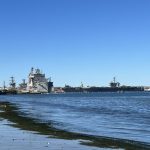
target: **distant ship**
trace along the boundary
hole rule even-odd
[[[122,92],[120,93],[129,91],[131,92],[134,91],[136,92],[139,91],[144,91],[144,87],[136,86],[120,86],[120,83],[118,82],[116,82],[116,78],[114,77],[112,82],[110,82],[110,86],[108,87],[94,87],[96,86],[90,87],[83,87],[83,85],[82,83],[80,87],[72,87],[68,85],[66,85],[63,89],[64,92],[82,92],[86,93],[91,92]]]
[[[16,87],[16,83],[13,76],[12,78],[11,76],[11,78],[10,82],[9,87],[6,87],[5,85],[5,81],[4,84],[3,88],[0,89],[0,95],[11,94],[25,94],[29,93],[34,94],[50,93],[53,92],[53,83],[50,78],[46,78],[45,76],[46,75],[42,73],[40,69],[35,69],[32,67],[30,72],[28,76],[28,80],[27,84],[24,78],[23,81],[20,85],[19,83],[19,87]]]
[[[15,81],[13,76],[12,75],[9,85],[8,89],[5,85],[5,81],[4,84],[3,89],[0,90],[0,95],[13,94],[17,94],[16,82]]]
[[[110,82],[109,86],[103,87],[90,86],[86,87],[83,86],[83,83],[81,83],[81,86],[77,87],[72,87],[68,85],[65,85],[65,87],[55,87],[54,89],[53,82],[51,82],[51,78],[46,78],[45,76],[39,68],[35,69],[32,67],[30,72],[28,76],[28,80],[27,84],[24,78],[23,81],[20,85],[19,83],[19,87],[16,87],[16,83],[13,76],[11,78],[9,86],[10,87],[6,87],[4,81],[4,87],[0,89],[0,95],[9,94],[25,94],[30,93],[34,94],[51,93],[51,92],[56,93],[76,92],[88,93],[91,92],[118,92],[120,93],[128,91],[136,91],[134,92],[148,90],[150,89],[149,87],[148,89],[141,86],[127,86],[123,85],[121,86],[119,82],[116,82],[116,78],[114,76],[113,81]]]
[[[20,84],[19,91],[22,93],[48,93],[52,92],[53,88],[53,82],[51,82],[51,79],[48,79],[44,76],[46,75],[42,73],[40,69],[35,69],[32,67],[28,77],[28,83],[25,83],[25,80],[22,81],[24,82]]]

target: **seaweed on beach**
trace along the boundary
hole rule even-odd
[[[4,118],[13,123],[9,125],[23,130],[31,131],[37,134],[46,135],[48,135],[51,139],[51,137],[60,139],[73,140],[80,140],[82,144],[90,146],[94,146],[104,148],[110,148],[114,149],[121,148],[127,150],[146,150],[150,149],[150,145],[146,143],[135,141],[122,139],[105,137],[99,136],[95,136],[77,133],[67,131],[58,129],[52,126],[52,124],[48,123],[44,123],[27,116],[22,112],[20,112],[19,108],[15,105],[11,103],[7,102],[0,102],[0,118]]]

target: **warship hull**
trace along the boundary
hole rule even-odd
[[[114,87],[116,88],[110,87],[96,87],[84,88],[74,87],[70,87],[68,88],[63,88],[63,91],[66,92],[137,92],[135,91],[139,92],[137,91],[141,92],[139,91],[144,91],[144,88],[142,87]]]

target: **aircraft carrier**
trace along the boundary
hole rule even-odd
[[[67,85],[64,87],[55,87],[53,86],[53,82],[51,82],[51,78],[46,78],[45,74],[43,74],[41,70],[37,68],[38,69],[34,69],[32,66],[30,73],[29,71],[28,79],[27,83],[24,78],[23,81],[18,87],[16,87],[16,83],[14,77],[11,77],[10,83],[8,88],[5,85],[5,81],[3,88],[0,89],[0,95],[9,94],[33,94],[52,93],[58,93],[77,92],[83,93],[96,92],[138,92],[146,90],[141,86],[127,86],[123,85],[121,86],[119,82],[116,82],[116,78],[114,77],[112,82],[110,82],[109,86],[103,87],[99,87],[93,86],[89,87],[84,87],[82,83],[81,86],[77,87],[72,87],[68,85]]]
[[[67,85],[63,88],[61,89],[65,92],[86,92],[84,93],[89,92],[133,92],[144,91],[144,87],[140,86],[120,86],[120,83],[118,82],[116,82],[116,78],[114,77],[112,82],[109,83],[111,84],[107,87],[94,87],[96,86],[88,87],[83,87],[83,85],[82,83],[80,87],[72,87]]]

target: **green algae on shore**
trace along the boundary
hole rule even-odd
[[[146,150],[150,149],[150,145],[149,145],[146,143],[129,140],[119,139],[115,138],[111,138],[99,136],[92,136],[84,134],[76,133],[58,129],[54,127],[49,123],[44,123],[34,119],[30,117],[25,116],[25,114],[24,113],[19,111],[19,107],[18,109],[17,106],[8,102],[0,102],[0,117],[6,119],[14,124],[9,124],[12,126],[23,130],[30,131],[31,131],[37,134],[46,135],[53,138],[68,140],[81,140],[81,144],[103,148],[119,149],[119,148],[127,150],[139,150],[143,149]]]

